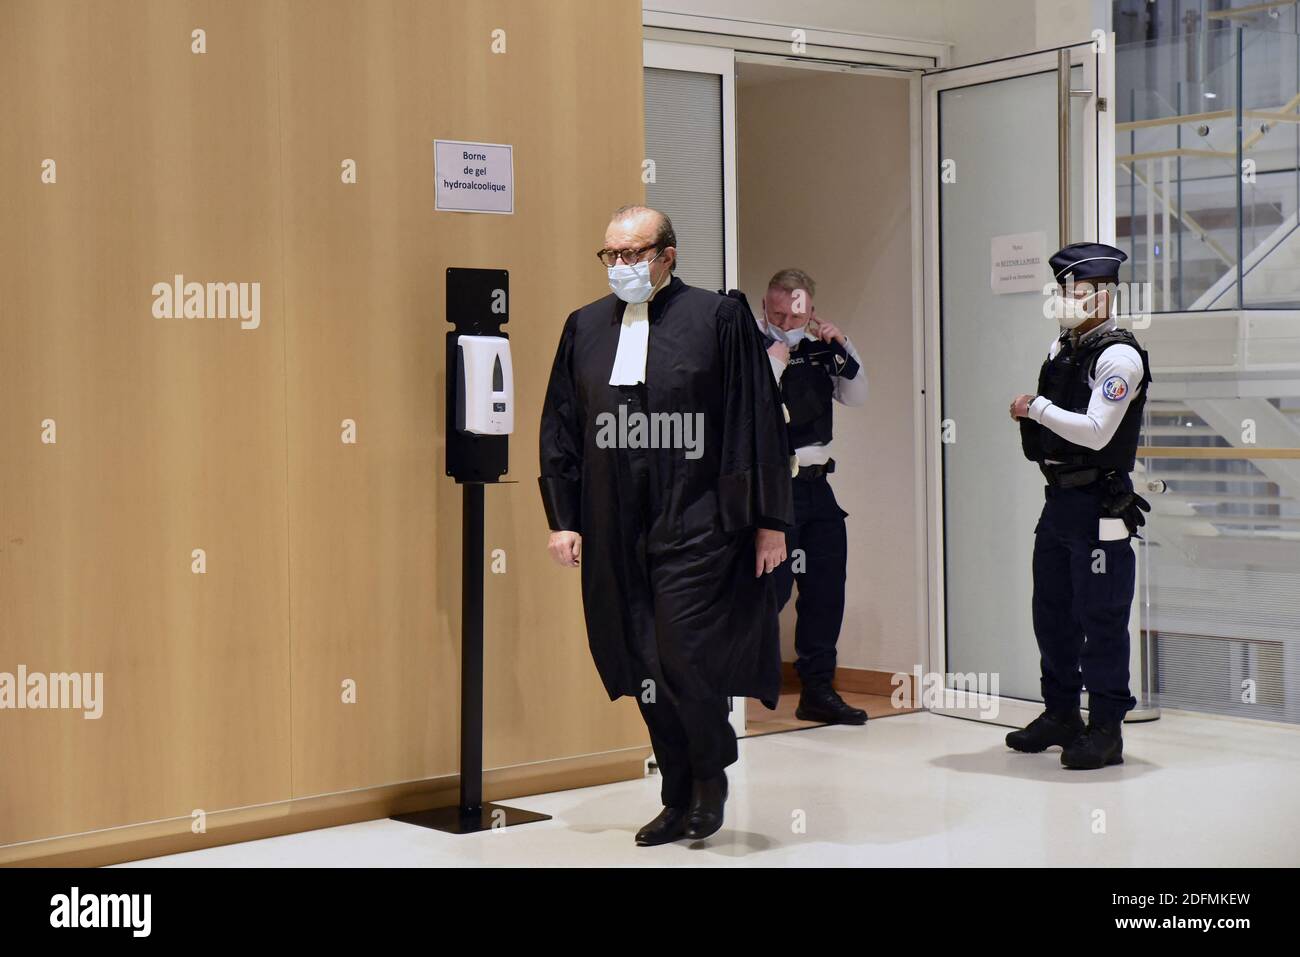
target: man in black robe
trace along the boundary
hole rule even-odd
[[[626,694],[637,698],[662,775],[663,812],[636,834],[640,846],[707,837],[721,827],[727,786],[724,769],[737,759],[736,737],[728,719],[728,696],[752,696],[774,709],[782,682],[773,570],[785,559],[784,529],[793,521],[790,461],[780,398],[754,319],[742,299],[690,287],[674,276],[677,242],[670,220],[657,210],[632,205],[615,212],[599,254],[614,292],[568,315],[554,361],[541,420],[539,482],[549,525],[551,557],[564,566],[581,566],[584,609],[592,657],[611,700]]]

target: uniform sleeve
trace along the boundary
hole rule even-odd
[[[540,459],[539,485],[549,527],[556,531],[564,530],[581,532],[581,491],[583,432],[573,368],[575,312],[566,321],[556,353],[542,410],[539,439]]]
[[[841,369],[841,373],[834,378],[834,399],[847,406],[859,406],[865,404],[868,392],[868,382],[866,370],[862,364],[860,355],[850,340],[846,338],[845,348],[849,361]]]
[[[1042,396],[1035,398],[1028,410],[1028,417],[1074,444],[1095,450],[1105,447],[1114,435],[1143,378],[1142,362],[1136,351],[1127,345],[1117,344],[1106,348],[1098,358],[1094,372],[1094,385],[1086,413],[1072,413],[1053,404]]]
[[[788,442],[778,386],[754,322],[747,309],[729,297],[719,304],[717,318],[718,343],[722,368],[723,410],[722,447],[717,491],[722,525],[727,532],[749,527],[782,528],[793,524],[792,491]]]

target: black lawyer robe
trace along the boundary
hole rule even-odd
[[[776,596],[771,575],[755,576],[755,527],[781,528],[793,523],[790,462],[779,392],[754,318],[743,300],[692,287],[673,277],[650,301],[645,384],[613,387],[609,383],[626,304],[611,294],[571,313],[564,324],[545,399],[540,430],[540,488],[550,528],[582,534],[580,562],[585,620],[594,662],[610,698],[642,695],[648,681],[665,682],[673,695],[698,699],[729,695],[753,697],[774,709],[780,691],[781,671]],[[693,449],[607,447],[620,422],[633,423],[637,412],[702,416],[697,458]],[[630,431],[623,446],[638,441]]]

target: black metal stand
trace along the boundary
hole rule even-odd
[[[462,635],[459,805],[397,815],[394,820],[453,833],[468,833],[551,819],[547,815],[493,803],[483,803],[482,796],[483,737],[483,708],[484,524],[484,484],[477,482],[463,483],[462,564]]]
[[[480,436],[459,432],[455,425],[457,339],[459,335],[505,335],[500,326],[509,320],[496,304],[508,301],[508,273],[504,270],[448,268],[447,273],[447,320],[455,326],[446,336],[446,470],[463,488],[462,553],[462,631],[459,805],[392,816],[393,820],[457,834],[469,833],[551,819],[548,815],[482,801],[483,734],[484,516],[484,485],[497,483],[507,469],[508,440],[506,435]]]

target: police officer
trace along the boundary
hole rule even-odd
[[[1034,532],[1032,620],[1041,657],[1041,689],[1046,711],[1022,730],[1007,734],[1006,743],[1015,750],[1036,753],[1060,744],[1064,767],[1094,769],[1122,763],[1121,720],[1137,704],[1129,689],[1129,615],[1135,587],[1135,555],[1129,539],[1143,523],[1147,502],[1134,493],[1131,480],[1150,371],[1147,355],[1131,332],[1118,328],[1111,312],[1120,264],[1128,257],[1121,250],[1106,244],[1072,243],[1049,259],[1059,288],[1049,310],[1062,328],[1040,370],[1037,395],[1022,394],[1011,402],[1010,415],[1020,423],[1024,455],[1039,465],[1047,481],[1044,509]],[[1080,692],[1085,686],[1089,694],[1089,722],[1085,728],[1080,713]]]
[[[787,559],[774,571],[779,605],[785,607],[797,579],[796,670],[803,686],[795,715],[801,720],[860,725],[868,719],[865,711],[849,706],[833,688],[837,643],[844,612],[847,552],[846,513],[839,506],[826,476],[836,469],[831,453],[833,401],[852,406],[866,402],[867,377],[856,349],[841,330],[815,315],[815,281],[800,269],[785,269],[773,275],[763,299],[764,331],[770,343],[768,354],[787,412],[790,443],[798,462],[793,484],[795,526],[787,531]]]

